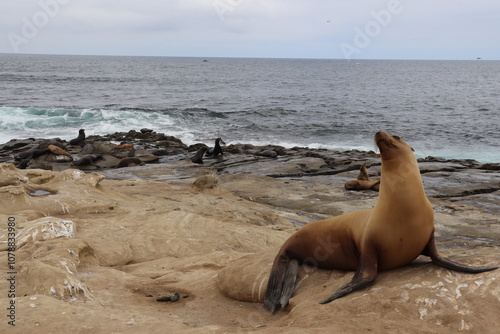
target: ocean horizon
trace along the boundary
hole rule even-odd
[[[89,136],[147,128],[180,138],[187,144],[201,142],[209,144],[218,136],[228,143],[271,144],[289,147],[296,146],[337,150],[375,150],[372,137],[379,129],[399,135],[414,147],[417,157],[436,156],[449,159],[473,159],[483,162],[500,162],[500,61],[364,60],[231,58],[99,56],[32,55],[0,54],[0,143],[30,137],[72,139],[82,127]]]

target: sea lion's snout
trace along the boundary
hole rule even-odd
[[[389,147],[391,144],[390,135],[383,131],[380,131],[375,134],[374,140],[377,147],[382,150],[381,144]]]
[[[378,131],[375,135],[375,141],[378,142],[379,140],[386,139],[389,137],[390,137],[386,132],[381,130],[382,131]]]

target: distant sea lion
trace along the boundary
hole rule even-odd
[[[127,148],[133,148],[134,146],[134,144],[132,144],[126,143],[128,144],[123,144],[115,146],[114,149],[115,150],[117,150]]]
[[[50,150],[46,149],[31,149],[26,151],[15,154],[14,157],[15,160],[19,160],[32,159],[42,155],[48,152]]]
[[[381,152],[382,163],[381,182],[378,200],[374,208],[350,213],[307,224],[289,238],[281,248],[274,261],[266,291],[264,305],[272,314],[279,306],[285,307],[293,293],[296,279],[300,264],[308,264],[327,269],[356,270],[353,280],[339,289],[320,304],[328,303],[353,291],[373,283],[379,270],[386,270],[406,265],[421,255],[429,256],[435,264],[452,270],[473,273],[495,270],[499,267],[474,267],[453,262],[440,256],[435,246],[434,231],[434,216],[432,206],[426,197],[418,165],[412,148],[399,137],[380,131],[375,136],[375,141]]]
[[[76,166],[84,166],[95,165],[95,162],[101,159],[103,159],[103,156],[101,155],[86,155],[81,158],[77,160],[72,162],[71,165]]]
[[[361,165],[359,173],[357,179],[360,180],[364,180],[368,181],[369,179],[369,177],[366,166],[366,162]]]
[[[379,190],[380,178],[372,180],[370,180],[366,167],[366,163],[365,163],[360,167],[360,171],[356,180],[346,182],[344,186],[346,190],[366,190],[370,189],[378,191]]]
[[[16,168],[21,169],[26,169],[31,160],[32,159],[26,159],[22,160],[14,166],[16,166]]]
[[[202,159],[204,155],[208,149],[208,148],[204,146],[200,148],[194,156],[189,159],[194,163],[201,164],[203,164],[203,160]]]
[[[226,144],[225,143],[221,138],[217,138],[216,137],[214,146],[213,148],[209,148],[207,152],[206,153],[207,156],[210,156],[215,157],[219,155],[223,155],[223,151],[221,145],[220,147],[220,143]]]
[[[78,137],[69,141],[69,143],[70,145],[83,147],[85,143],[85,138],[86,138],[84,129],[81,129],[80,128]]]
[[[121,158],[132,157],[135,155],[135,151],[134,144],[128,143],[123,143],[125,144],[118,145],[114,147],[112,151],[113,151],[112,155],[118,158]]]
[[[71,157],[72,155],[63,149],[55,145],[51,145],[53,144],[49,145],[48,145],[47,149],[51,152],[56,155],[63,155]]]
[[[258,156],[260,156],[272,158],[276,158],[278,155],[278,153],[276,151],[272,150],[264,150],[255,154]]]
[[[138,158],[132,157],[127,157],[129,158],[124,158],[120,160],[117,166],[118,168],[127,167],[135,165],[140,165],[144,163]]]

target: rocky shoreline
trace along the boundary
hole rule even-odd
[[[318,149],[228,144],[222,157],[205,157],[202,165],[189,160],[204,144],[188,146],[176,138],[144,130],[101,136],[89,136],[83,146],[74,146],[63,140],[19,139],[0,145],[0,261],[11,265],[0,267],[0,305],[15,305],[13,318],[21,332],[130,333],[320,333],[332,331],[346,333],[372,332],[383,333],[495,333],[499,325],[500,270],[473,275],[452,272],[430,264],[428,258],[420,257],[410,265],[380,273],[374,285],[326,305],[317,303],[351,279],[353,272],[303,268],[298,287],[287,308],[271,316],[260,302],[274,256],[285,240],[302,225],[318,219],[373,207],[378,193],[372,190],[352,191],[344,189],[345,182],[356,179],[361,165],[366,163],[370,178],[379,177],[380,160],[375,152],[338,152]],[[473,265],[500,265],[499,164],[481,164],[472,160],[450,160],[427,158],[419,161],[426,190],[434,207],[437,245],[442,255]],[[16,233],[15,258],[8,244],[6,222]],[[89,155],[101,156],[87,165],[74,163]],[[12,329],[3,318],[0,328]],[[15,268],[14,283],[7,280]],[[13,290],[17,298],[8,297]]]
[[[82,147],[69,145],[66,141],[58,139],[15,139],[0,145],[0,162],[21,163],[13,159],[15,155],[29,150],[45,148],[51,144],[67,150],[72,156],[58,156],[50,151],[31,160],[27,168],[37,168],[60,171],[70,168],[77,168],[87,171],[98,171],[103,173],[109,178],[122,178],[131,177],[130,173],[120,171],[118,167],[128,167],[140,164],[150,164],[158,167],[163,166],[177,171],[169,179],[179,178],[190,174],[194,168],[222,175],[249,174],[277,178],[288,178],[308,180],[341,187],[345,182],[355,179],[361,165],[366,164],[370,177],[375,178],[379,176],[380,159],[375,152],[351,151],[335,151],[302,147],[287,148],[275,145],[257,146],[246,144],[230,144],[224,147],[224,155],[214,158],[205,158],[202,168],[188,161],[200,148],[207,145],[201,143],[189,146],[183,143],[180,139],[147,129],[133,130],[100,136],[90,136],[86,138],[86,145]],[[469,159],[453,159],[449,160],[436,157],[428,157],[418,160],[426,191],[429,197],[448,201],[478,208],[493,213],[500,213],[500,163],[482,163]],[[86,155],[103,155],[102,159],[96,161],[94,165],[73,166],[72,162]],[[115,149],[121,144],[125,144],[123,149]]]

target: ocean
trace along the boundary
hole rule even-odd
[[[373,135],[379,130],[397,134],[413,146],[418,157],[434,156],[452,159],[475,159],[481,162],[500,162],[500,61],[482,61],[350,60],[208,58],[83,56],[0,54],[0,144],[14,138],[75,138],[80,128],[85,128],[87,135],[103,134],[147,128],[180,138],[187,144],[199,142],[210,144],[219,136],[227,143],[273,144],[288,147],[296,146],[342,150],[375,150]]]

